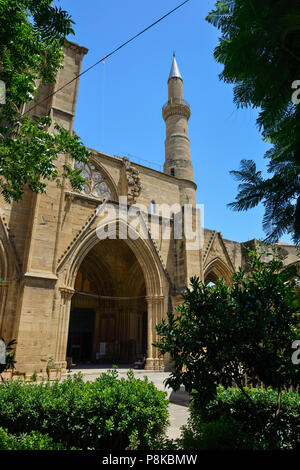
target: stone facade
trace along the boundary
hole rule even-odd
[[[7,282],[0,290],[0,333],[7,341],[13,338],[17,339],[16,358],[16,370],[29,376],[34,372],[44,373],[49,357],[53,357],[57,365],[65,369],[67,355],[79,362],[92,362],[133,363],[138,355],[147,355],[147,369],[158,370],[168,369],[170,365],[167,357],[163,360],[152,345],[156,340],[155,325],[181,301],[181,295],[191,276],[196,275],[206,282],[213,282],[222,277],[230,284],[233,271],[240,266],[246,267],[246,247],[253,245],[254,241],[244,244],[224,239],[219,232],[204,229],[203,247],[191,249],[186,238],[176,238],[175,233],[175,221],[183,205],[188,203],[196,208],[196,186],[193,180],[193,172],[188,134],[190,107],[183,97],[183,83],[175,58],[168,83],[169,92],[168,101],[162,111],[166,126],[166,158],[163,172],[131,162],[126,158],[112,156],[93,150],[89,164],[81,167],[87,183],[82,192],[72,190],[67,184],[58,188],[54,182],[48,183],[46,194],[37,195],[27,191],[21,202],[9,204],[0,198],[0,280]],[[64,68],[59,71],[56,84],[40,87],[40,100],[52,96],[34,110],[36,116],[48,114],[72,133],[79,80],[75,81],[55,95],[51,94],[80,73],[82,60],[88,50],[73,43],[68,43],[65,48]],[[140,213],[130,213],[126,220],[117,211],[120,196],[125,203],[123,208],[140,207]],[[288,263],[298,260],[296,248],[287,244]],[[62,155],[58,164],[63,165],[70,157]],[[167,209],[162,213],[154,211],[158,205]],[[99,232],[107,234],[107,239],[99,240]],[[126,238],[129,225],[133,236]],[[191,215],[195,225],[195,210]],[[169,229],[170,237],[164,236]]]

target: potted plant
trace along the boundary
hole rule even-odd
[[[14,364],[15,364],[13,347],[16,343],[16,340],[12,340],[6,345],[4,340],[5,339],[1,338],[0,343],[1,350],[0,371],[0,380],[2,381],[5,379],[11,379],[12,377],[13,369],[15,368]]]
[[[57,367],[54,360],[52,356],[50,356],[48,360],[47,367],[47,371],[48,379],[51,380],[60,380],[61,378],[61,368]]]

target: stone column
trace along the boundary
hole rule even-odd
[[[163,370],[163,359],[164,358],[160,357],[158,349],[152,346],[152,344],[157,342],[157,338],[156,325],[161,322],[163,316],[164,308],[164,296],[147,296],[146,298],[148,310],[147,329],[147,352],[146,369],[151,370]]]
[[[145,368],[149,370],[153,370],[153,361],[152,352],[153,348],[152,343],[153,343],[152,334],[152,298],[150,297],[146,297],[147,307],[147,355],[146,364]]]
[[[57,335],[55,357],[55,361],[58,367],[61,367],[63,370],[66,369],[66,355],[68,336],[69,324],[70,314],[71,300],[74,293],[74,289],[62,288],[60,289],[61,297],[60,308],[59,312],[57,330]]]

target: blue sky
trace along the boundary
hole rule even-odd
[[[268,147],[263,141],[256,125],[257,112],[253,110],[237,110],[233,102],[232,87],[220,81],[218,76],[223,67],[215,62],[213,55],[220,34],[218,30],[205,21],[205,17],[215,4],[214,0],[191,0],[189,3],[126,47],[82,77],[80,83],[75,128],[85,145],[112,155],[126,156],[131,155],[150,161],[155,169],[164,163],[165,126],[161,112],[162,105],[167,101],[167,82],[174,50],[184,82],[184,93],[191,106],[192,114],[189,125],[192,161],[194,166],[194,176],[197,187],[197,202],[205,205],[205,227],[221,232],[224,238],[240,241],[246,241],[253,238],[263,238],[262,221],[264,210],[262,206],[247,212],[237,213],[227,208],[226,204],[234,200],[238,186],[228,171],[238,169],[241,158],[250,158],[255,160],[259,169],[265,172],[267,162],[263,157]],[[94,0],[57,0],[56,3],[69,12],[75,22],[75,34],[70,39],[90,49],[83,63],[83,70],[91,65],[180,3],[180,0],[112,0],[108,1]],[[291,241],[286,235],[282,240]]]

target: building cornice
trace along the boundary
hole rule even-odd
[[[66,40],[64,46],[64,47],[75,51],[83,55],[85,55],[87,54],[89,50],[85,47],[71,41]]]

